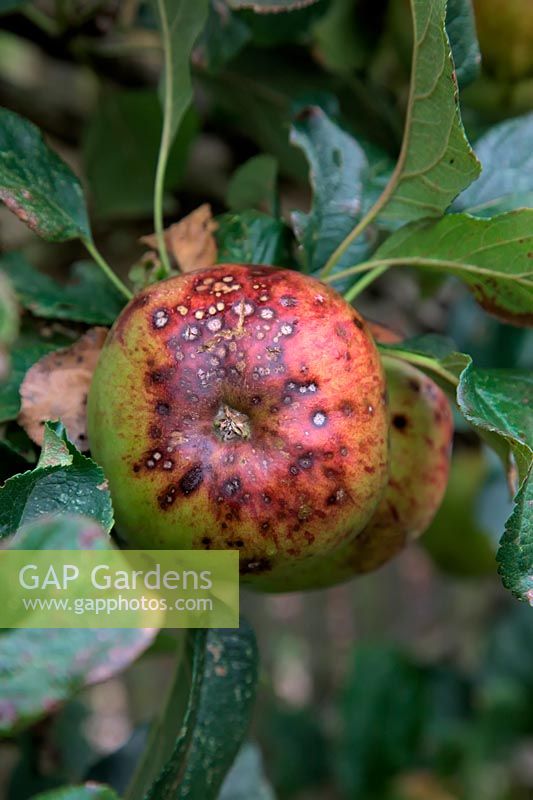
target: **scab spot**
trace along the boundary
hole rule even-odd
[[[182,477],[179,482],[179,487],[182,494],[186,496],[189,495],[199,488],[203,481],[203,469],[201,465],[197,464],[188,470]]]
[[[239,478],[235,476],[224,483],[222,489],[223,494],[227,497],[232,497],[238,493],[241,489],[241,482]]]
[[[280,333],[285,336],[289,336],[293,333],[294,329],[293,325],[292,325],[288,323],[283,323],[280,328]]]
[[[187,325],[183,331],[182,336],[185,341],[193,341],[199,338],[201,334],[199,327],[195,325]]]
[[[322,427],[326,424],[327,420],[327,414],[323,411],[319,410],[314,413],[312,417],[313,424],[317,427]]]
[[[167,309],[162,308],[156,310],[153,314],[152,320],[155,328],[160,329],[164,328],[168,324],[169,320],[169,313]]]
[[[156,405],[156,413],[161,416],[168,416],[170,413],[170,406],[168,403],[164,402],[158,402]]]
[[[313,464],[313,456],[310,452],[298,458],[298,464],[301,469],[307,470],[312,468]]]
[[[398,414],[393,417],[392,422],[393,426],[398,430],[402,430],[407,427],[408,421],[405,415]]]
[[[262,308],[260,312],[260,316],[262,319],[269,320],[273,319],[275,315],[273,309],[269,308]]]
[[[280,299],[280,304],[284,307],[288,308],[296,306],[298,301],[295,297],[288,295],[283,295]]]

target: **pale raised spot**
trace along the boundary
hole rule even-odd
[[[280,333],[285,336],[288,335],[292,334],[294,329],[293,326],[288,323],[283,323],[280,329]]]
[[[216,306],[212,305],[211,305],[208,310],[208,312],[211,316],[212,315],[216,314],[217,311]]]
[[[168,312],[164,309],[160,309],[155,311],[153,317],[153,323],[156,328],[160,329],[164,327],[168,324],[169,320],[169,316]]]
[[[216,332],[220,330],[222,326],[222,321],[218,318],[212,318],[207,321],[206,326],[208,330],[212,332]]]
[[[194,315],[197,320],[199,320],[203,319],[205,315],[205,311],[203,310],[197,310]]]
[[[321,411],[317,411],[313,416],[312,420],[314,425],[318,427],[320,427],[324,426],[327,420],[327,417],[325,413]]]
[[[179,305],[176,309],[178,313],[182,316],[186,316],[188,312],[188,308],[187,307],[183,305]]]
[[[222,302],[218,302],[216,305],[216,309],[219,311],[223,311],[225,307],[225,304]]]
[[[273,319],[274,315],[274,313],[273,309],[269,308],[264,308],[260,310],[260,317],[263,319]]]

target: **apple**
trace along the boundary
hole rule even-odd
[[[373,340],[362,317],[338,293],[312,278],[295,271],[262,266],[227,264],[159,282],[138,294],[122,312],[108,336],[94,375],[88,399],[88,432],[93,457],[103,466],[110,486],[118,532],[133,547],[159,549],[238,549],[242,579],[251,583],[310,558],[330,553],[365,527],[382,496],[388,479],[388,422],[384,372]]]
[[[453,432],[453,418],[447,396],[434,381],[410,364],[385,356],[383,360],[386,371],[390,412],[390,476],[385,493],[368,525],[356,537],[349,539],[334,552],[321,557],[309,558],[300,564],[285,569],[275,576],[260,576],[256,588],[272,591],[296,591],[327,587],[377,569],[396,555],[411,541],[419,536],[428,528],[442,501],[448,480]],[[381,326],[371,325],[371,330],[380,341],[396,342],[399,338]]]

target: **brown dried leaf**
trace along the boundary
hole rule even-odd
[[[167,250],[183,273],[187,273],[212,266],[216,263],[217,255],[217,244],[213,234],[218,225],[212,216],[210,204],[204,204],[164,231]],[[157,249],[157,239],[155,234],[151,234],[139,240],[151,248]]]
[[[21,406],[18,421],[33,441],[42,446],[44,431],[44,422],[59,419],[63,422],[70,440],[82,451],[88,449],[86,422],[86,406],[88,390],[97,361],[107,335],[107,328],[96,327],[90,329],[77,341],[67,348],[48,354],[35,363],[27,372],[20,388]]]

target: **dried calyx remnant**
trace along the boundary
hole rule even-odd
[[[214,426],[215,432],[220,440],[226,442],[249,439],[251,435],[250,419],[245,413],[238,411],[226,404],[222,404],[217,413],[214,420]]]

